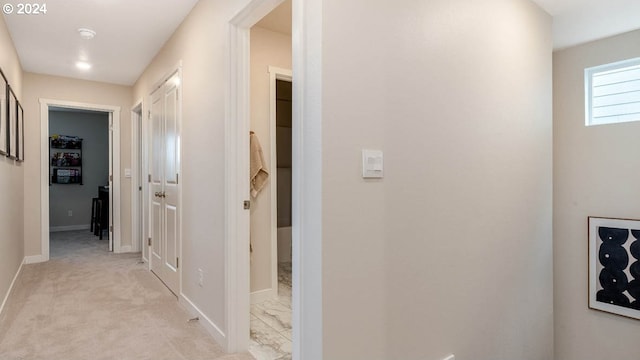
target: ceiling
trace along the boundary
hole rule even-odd
[[[25,71],[127,85],[132,85],[175,30],[199,0],[57,0],[47,2],[47,15],[3,15]],[[640,28],[640,0],[532,0],[553,16],[553,29],[554,49],[559,49]],[[291,34],[291,0],[287,0],[280,6],[256,25],[282,33]],[[91,40],[82,40],[77,32],[78,28],[90,28],[98,34]],[[80,70],[75,65],[78,60],[85,60],[93,64],[90,70]],[[5,0],[4,3],[16,4],[25,2],[20,0]]]
[[[553,16],[553,42],[555,50],[561,49],[594,40],[626,32],[640,28],[639,16],[640,12],[640,1],[636,0],[532,0]]]
[[[132,85],[146,67],[194,6],[197,0],[56,0],[47,2],[47,13],[40,15],[27,15],[5,14],[4,18],[14,43],[24,71],[127,85]],[[97,33],[93,40],[80,39],[78,28],[89,28]],[[80,60],[85,60],[92,64],[92,69],[83,71],[77,68],[75,64]],[[27,2],[20,0],[5,0],[4,3],[16,4]]]

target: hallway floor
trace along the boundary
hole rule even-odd
[[[278,267],[278,281],[279,289],[278,298],[251,305],[251,336],[249,350],[258,360],[291,360],[292,345],[291,308],[292,285],[291,270],[291,263],[280,263]]]
[[[0,320],[0,360],[57,360],[111,359],[128,360],[155,359],[178,360],[252,360],[252,356],[248,354],[225,355],[222,349],[197,322],[188,322],[189,314],[180,307],[175,297],[139,260],[140,254],[112,254],[107,251],[108,240],[100,240],[87,230],[52,233],[50,245],[51,261],[39,264],[24,265]]]

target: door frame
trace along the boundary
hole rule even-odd
[[[296,80],[293,84],[293,118],[292,141],[293,145],[292,174],[292,241],[293,285],[292,308],[293,340],[292,345],[293,359],[318,360],[323,359],[322,321],[322,120],[322,0],[292,0],[292,56],[293,72]],[[226,277],[225,282],[225,318],[227,326],[226,348],[229,352],[246,351],[249,343],[249,310],[250,298],[249,275],[249,211],[243,209],[243,201],[249,200],[249,148],[250,28],[267,14],[281,4],[282,0],[253,0],[229,21],[229,56],[227,65],[229,70],[225,123],[225,210]]]
[[[112,168],[110,171],[113,178],[110,193],[112,198],[113,230],[110,237],[113,245],[114,254],[122,252],[121,245],[121,226],[120,215],[121,211],[120,192],[120,106],[105,105],[59,100],[40,98],[41,146],[41,234],[41,255],[38,261],[48,261],[50,257],[49,238],[49,146],[48,142],[49,138],[49,107],[55,107],[96,111],[109,113],[112,120],[113,130],[113,140],[109,147],[113,150],[109,155],[112,160]]]
[[[141,252],[142,260],[148,263],[148,259],[144,243],[144,239],[148,237],[148,229],[146,229],[146,207],[142,205],[146,204],[147,188],[148,183],[142,180],[147,169],[146,162],[146,149],[144,117],[143,101],[139,99],[131,109],[131,161],[132,173],[131,186],[132,202],[131,221],[132,227],[131,231],[132,247],[132,252]],[[142,187],[141,191],[138,189],[138,185]],[[141,234],[140,239],[136,240],[135,239]]]
[[[278,243],[277,239],[278,227],[278,198],[277,155],[276,102],[277,101],[276,84],[277,80],[286,81],[292,83],[293,77],[291,70],[272,66],[268,67],[270,91],[269,90],[270,101],[269,128],[270,134],[270,142],[271,146],[270,153],[270,175],[271,179],[270,183],[271,197],[271,212],[270,216],[271,228],[271,286],[273,293],[277,295],[279,290],[278,283]]]

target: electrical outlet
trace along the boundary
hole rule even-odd
[[[198,284],[201,288],[203,285],[203,279],[204,281],[203,271],[202,269],[198,269]]]
[[[68,210],[68,216],[71,217],[73,216],[72,210]]]

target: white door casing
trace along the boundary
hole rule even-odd
[[[41,254],[25,257],[25,263],[29,264],[49,261],[49,152],[48,146],[49,130],[49,107],[56,107],[100,111],[109,113],[113,130],[111,148],[112,165],[110,166],[113,177],[110,190],[112,219],[113,231],[109,236],[113,243],[113,251],[117,253],[121,252],[120,221],[120,129],[120,106],[105,105],[40,98],[40,146],[41,150],[40,157],[41,188],[40,195],[40,224]]]
[[[113,149],[114,129],[113,114],[109,112],[109,124],[108,128],[109,148],[109,175],[108,179],[109,191],[109,204],[113,204],[113,170]],[[109,251],[114,251],[113,221],[113,207],[109,205],[108,224],[108,231]]]
[[[180,72],[176,71],[173,75],[156,90],[151,94],[150,147],[150,158],[149,171],[151,180],[149,186],[150,226],[151,247],[150,252],[150,268],[176,296],[180,293],[179,261],[181,245],[179,190],[180,149]]]
[[[318,360],[323,359],[322,260],[322,62],[317,60],[322,58],[322,0],[292,0],[292,31],[293,35],[292,54],[293,73],[296,79],[293,89],[293,119],[292,142],[293,148],[292,171],[292,249],[293,271],[292,321],[293,327],[292,355],[294,360]],[[227,338],[226,350],[230,352],[247,350],[249,341],[249,281],[248,216],[242,208],[242,201],[247,199],[248,188],[249,74],[249,28],[280,4],[282,0],[251,0],[229,23],[228,91],[226,120],[225,147],[226,195],[225,199],[226,277],[225,281]]]

